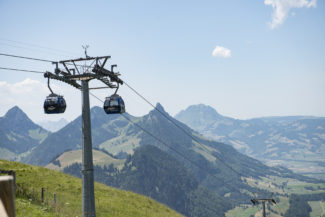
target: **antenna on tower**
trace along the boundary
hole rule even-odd
[[[88,53],[87,55],[87,50],[89,47],[89,45],[82,45],[83,48],[85,53],[85,57],[88,58],[89,58]]]

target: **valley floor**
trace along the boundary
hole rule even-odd
[[[301,158],[297,157],[296,159],[279,159],[275,160],[265,159],[259,159],[267,165],[269,166],[273,166],[280,165],[289,169],[296,173],[307,176],[313,178],[315,178],[325,180],[325,160],[323,156],[315,157],[314,155],[313,157]]]
[[[275,196],[272,196],[272,194],[266,195],[257,195],[260,197],[271,197],[277,199],[277,204],[273,205],[267,205],[266,207],[267,213],[266,211],[267,216],[272,217],[278,217],[285,216],[285,214],[288,210],[290,206],[289,195],[294,194],[304,195],[309,194],[314,194],[325,193],[325,183],[310,183],[299,181],[292,179],[287,179],[276,177],[270,177],[260,180],[246,179],[248,183],[252,186],[258,187],[262,190],[266,190],[270,192],[273,192]],[[226,213],[226,217],[262,217],[262,204],[256,206],[244,204],[234,208]],[[325,200],[320,200],[318,201],[307,201],[311,208],[310,217],[317,217],[325,215]]]

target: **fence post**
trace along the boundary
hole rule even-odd
[[[14,194],[15,196],[14,187],[14,178],[11,176],[1,176],[0,179],[0,216],[9,217],[15,217],[15,209]]]
[[[54,204],[56,204],[56,193],[54,193],[53,196],[54,200]]]
[[[42,186],[41,191],[41,202],[44,203],[44,192],[45,190]]]

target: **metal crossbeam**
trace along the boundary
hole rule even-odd
[[[110,56],[102,56],[98,57],[94,57],[80,58],[76,59],[64,60],[58,62],[61,63],[74,62],[85,61],[100,59],[107,59],[106,60],[112,57]],[[103,61],[107,62],[105,60]]]
[[[60,76],[53,74],[50,72],[46,72],[45,74],[44,72],[44,77],[47,78],[58,80],[64,82],[73,86],[77,88],[77,89],[81,89],[81,85],[76,82],[77,81],[66,79],[62,76]]]
[[[113,82],[119,84],[123,84],[123,81],[119,78],[120,74],[113,72],[113,68],[117,65],[112,65],[110,70],[103,68],[107,61],[111,56],[102,56],[98,57],[90,57],[59,61],[54,63],[56,64],[55,74],[48,72],[44,73],[44,77],[61,81],[71,85],[81,90],[81,85],[76,81],[82,81],[96,79],[107,85],[108,88],[118,88],[118,85],[113,84]],[[76,65],[75,62],[82,61],[89,61],[94,59],[97,63],[93,66],[86,66]],[[89,68],[82,73],[81,74],[78,68],[79,67],[84,67]],[[59,63],[63,65],[65,72],[57,67]],[[67,65],[70,65],[74,66],[74,69],[69,69]],[[100,59],[104,59],[103,63],[99,64]],[[89,70],[90,67],[93,70]],[[73,73],[70,72],[73,71]]]

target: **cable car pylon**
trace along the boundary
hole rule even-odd
[[[265,206],[266,202],[270,203],[271,204],[276,204],[276,202],[272,197],[264,198],[260,198],[254,197],[256,198],[251,199],[252,204],[255,205],[259,205],[257,204],[262,203],[263,211],[263,217],[266,217],[266,213]],[[273,193],[272,194],[273,196]]]
[[[48,86],[51,92],[44,102],[44,110],[46,114],[62,113],[65,111],[66,105],[65,101],[63,97],[53,93],[49,84],[50,79],[53,79],[61,81],[71,85],[76,88],[81,90],[82,94],[82,217],[96,217],[95,206],[94,183],[93,158],[92,151],[91,121],[90,114],[89,91],[89,81],[96,79],[105,84],[107,88],[116,89],[115,93],[109,97],[107,97],[103,106],[106,113],[109,114],[121,113],[125,112],[125,107],[123,99],[118,95],[116,93],[120,84],[124,82],[119,78],[120,74],[113,72],[113,68],[117,65],[112,65],[110,71],[104,68],[105,65],[110,56],[89,57],[85,50],[86,58],[81,58],[68,60],[64,60],[57,62],[53,62],[56,66],[54,73],[48,72],[44,73],[44,77],[48,79]],[[78,65],[75,63],[81,61],[85,61],[85,65]],[[63,66],[64,70],[58,68],[59,64]],[[93,61],[93,63],[86,65],[87,61]],[[98,89],[103,87],[96,87],[93,89]],[[68,68],[68,66],[73,66],[73,68]]]

